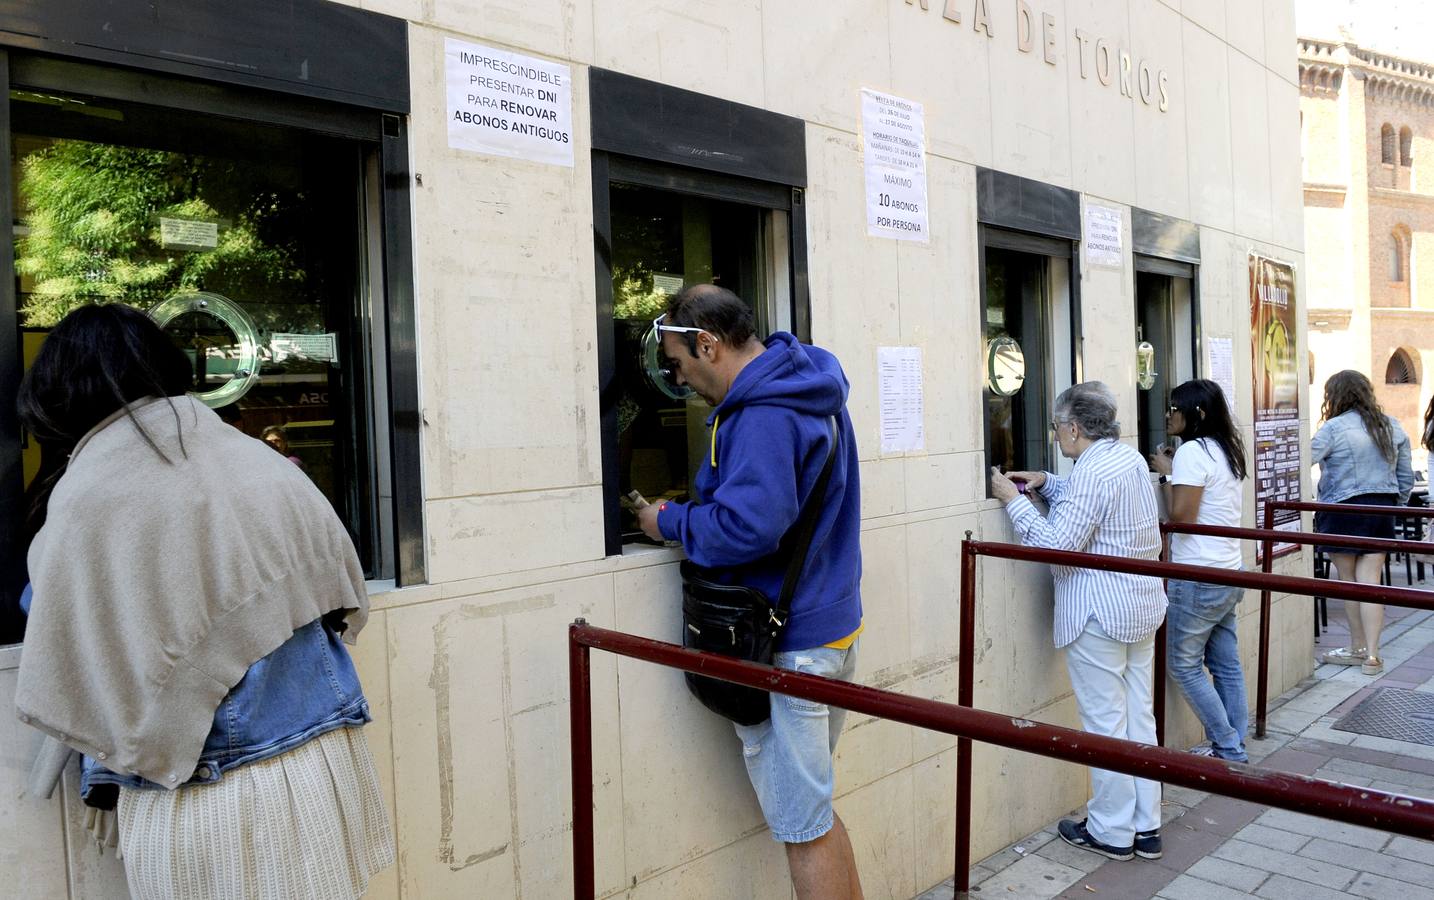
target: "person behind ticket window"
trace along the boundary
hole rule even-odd
[[[1056,398],[1051,425],[1062,456],[1075,460],[1070,476],[1059,476],[1049,472],[991,472],[991,494],[1004,504],[1019,540],[1028,546],[1147,560],[1157,560],[1161,548],[1157,504],[1147,465],[1138,451],[1121,442],[1114,393],[1103,383],[1087,382],[1070,387]],[[1154,636],[1165,614],[1166,600],[1159,578],[1086,568],[1052,567],[1055,584],[1055,645],[1066,650],[1066,662],[1084,728],[1088,732],[1152,745],[1157,742],[1153,704]],[[1072,845],[1117,860],[1161,857],[1159,782],[1103,770],[1091,770],[1093,792],[1085,820],[1061,820],[1058,835]],[[1040,494],[1050,507],[1044,518],[1014,482]]]
[[[1231,761],[1248,762],[1244,743],[1248,727],[1248,707],[1237,637],[1237,607],[1244,589],[1172,579],[1166,585],[1168,600],[1166,638],[1168,670],[1203,725],[1209,744],[1192,752]],[[1242,516],[1242,482],[1247,475],[1244,445],[1219,385],[1207,379],[1187,380],[1172,391],[1166,420],[1168,437],[1181,439],[1180,448],[1151,455],[1150,464],[1160,477],[1171,522],[1239,527]],[[1238,571],[1243,565],[1239,539],[1174,533],[1170,545],[1170,562]]]
[[[395,847],[373,760],[361,726],[370,720],[369,706],[341,636],[351,641],[366,621],[368,604],[362,568],[343,524],[311,481],[261,442],[239,432],[188,392],[193,372],[186,357],[144,313],[118,304],[74,309],[49,335],[21,385],[17,404],[23,426],[65,463],[45,483],[31,516],[42,522],[27,555],[33,591],[15,699],[18,719],[84,754],[80,792],[89,806],[118,809],[120,847],[130,893],[139,898],[255,897],[357,898],[373,875],[394,861]]]
[[[1401,506],[1407,503],[1413,484],[1410,441],[1398,421],[1382,412],[1367,376],[1351,369],[1335,373],[1325,384],[1321,415],[1324,422],[1311,440],[1311,461],[1320,468],[1317,492],[1318,502],[1356,505]],[[1324,663],[1361,667],[1363,674],[1378,675],[1384,666],[1379,651],[1384,619],[1384,604],[1345,602],[1344,606],[1350,633],[1350,645],[1323,654]],[[1395,537],[1393,515],[1361,515],[1338,512],[1317,512],[1313,521],[1317,533],[1391,539]],[[1324,546],[1319,548],[1330,555],[1333,575],[1340,580],[1379,584],[1385,560],[1385,553]]]

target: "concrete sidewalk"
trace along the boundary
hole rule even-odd
[[[1318,900],[1349,897],[1400,900],[1434,900],[1434,844],[1176,787],[1165,787],[1163,807],[1164,858],[1115,862],[1058,840],[1054,823],[981,861],[972,871],[973,897],[1063,898],[1141,900],[1231,900],[1248,897]],[[1271,703],[1267,738],[1247,743],[1252,762],[1344,783],[1424,797],[1434,797],[1434,747],[1335,730],[1330,727],[1376,687],[1395,687],[1434,693],[1434,613],[1389,608],[1384,641],[1385,673],[1367,677],[1356,667],[1320,665],[1310,679]],[[1319,653],[1348,643],[1341,603],[1330,600],[1328,629],[1314,649]],[[952,898],[952,881],[921,894],[917,900]]]

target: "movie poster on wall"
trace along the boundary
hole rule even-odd
[[[1263,527],[1265,501],[1272,500],[1301,500],[1300,410],[1299,405],[1300,383],[1297,363],[1295,279],[1294,265],[1252,253],[1249,257],[1249,291],[1251,315],[1255,487],[1256,491],[1256,526]],[[1276,529],[1294,531],[1300,530],[1300,514],[1296,511],[1278,510],[1274,519]],[[1276,545],[1276,555],[1296,549],[1293,544]]]

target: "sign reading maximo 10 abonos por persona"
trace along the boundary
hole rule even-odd
[[[557,165],[573,167],[571,69],[565,65],[453,39],[445,39],[445,64],[447,91],[448,139],[449,147]]]
[[[922,104],[863,88],[861,93],[864,160],[868,233],[873,236],[929,242],[923,108]]]

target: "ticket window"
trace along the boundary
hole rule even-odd
[[[363,404],[365,345],[355,323],[363,282],[365,164],[357,141],[71,93],[18,86],[9,95],[12,217],[21,362],[28,369],[52,327],[70,310],[89,303],[122,303],[147,311],[191,361],[195,375],[192,391],[231,426],[268,442],[305,472],[343,517],[371,568],[376,479],[372,475]],[[20,437],[20,468],[26,488],[57,463],[23,432]],[[5,547],[5,579],[23,581],[20,547]]]
[[[1136,256],[1137,331],[1136,336],[1137,422],[1139,449],[1145,456],[1154,453],[1159,445],[1170,442],[1164,427],[1172,388],[1196,376],[1194,280],[1193,267],[1187,264]]]
[[[710,282],[728,288],[753,307],[759,338],[775,330],[792,330],[787,210],[616,180],[610,186],[612,317],[616,363],[618,514],[623,544],[646,541],[625,498],[633,490],[652,502],[690,499],[691,481],[709,449],[710,434],[706,422],[712,409],[700,398],[670,382],[652,322],[684,286]]]
[[[983,254],[983,380],[988,464],[1010,470],[1069,471],[1069,462],[1058,455],[1051,425],[1055,397],[1075,380],[1077,359],[1074,340],[1071,242],[986,229]]]

